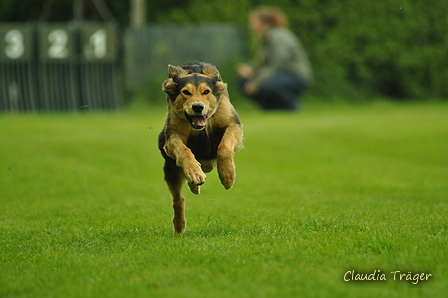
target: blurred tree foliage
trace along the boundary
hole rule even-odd
[[[230,1],[226,0],[147,0],[147,14],[149,23],[209,23],[232,22],[246,27],[248,11],[258,4],[276,5],[283,9],[290,18],[290,27],[298,35],[308,52],[315,71],[316,81],[312,94],[323,96],[360,98],[375,96],[387,96],[395,98],[433,98],[448,97],[448,2],[444,0],[428,0],[424,1],[406,0],[393,1],[389,0],[366,1],[362,0],[281,0],[272,1],[250,0]],[[0,0],[0,22],[39,20],[44,0]],[[72,19],[73,0],[54,0],[50,21],[66,21]],[[129,1],[115,0],[105,0],[117,21],[124,26],[129,23]],[[99,19],[91,1],[87,0],[86,16],[92,19]]]

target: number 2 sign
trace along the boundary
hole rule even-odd
[[[48,57],[52,59],[64,59],[68,57],[69,53],[69,37],[67,31],[63,29],[56,29],[49,32],[47,37],[49,45],[47,52]]]
[[[75,41],[74,31],[68,26],[64,24],[58,25],[60,24],[53,25],[41,24],[38,29],[38,36],[39,56],[41,60],[57,60],[61,61],[66,60],[71,60],[76,57],[75,52],[75,48],[74,39]]]

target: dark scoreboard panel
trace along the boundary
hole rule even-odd
[[[0,111],[20,111],[24,110],[33,111],[37,110],[38,101],[36,77],[35,49],[34,36],[34,31],[31,26],[24,24],[0,24]]]
[[[79,23],[71,22],[67,23],[11,24],[0,24],[0,111],[18,111],[27,110],[34,111],[38,110],[55,111],[109,109],[119,108],[121,101],[120,82],[118,82],[118,46],[117,29],[114,24],[102,23]]]

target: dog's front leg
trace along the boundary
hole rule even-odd
[[[233,124],[228,126],[218,147],[217,158],[217,165],[219,177],[223,186],[227,189],[231,189],[234,183],[236,175],[235,171],[234,160],[234,154],[235,150],[241,147],[243,134],[241,125],[237,124]]]
[[[199,162],[195,158],[193,154],[189,148],[185,144],[185,143],[180,136],[171,136],[164,146],[164,149],[168,156],[172,158],[176,161],[177,166],[182,167],[186,178],[189,184],[198,186],[204,184],[206,179],[206,176],[202,170]]]

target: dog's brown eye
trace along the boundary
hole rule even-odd
[[[208,89],[204,91],[203,94],[204,95],[206,95],[210,93],[210,89],[209,91]]]
[[[183,90],[182,93],[186,95],[191,95],[191,93],[187,90]]]

